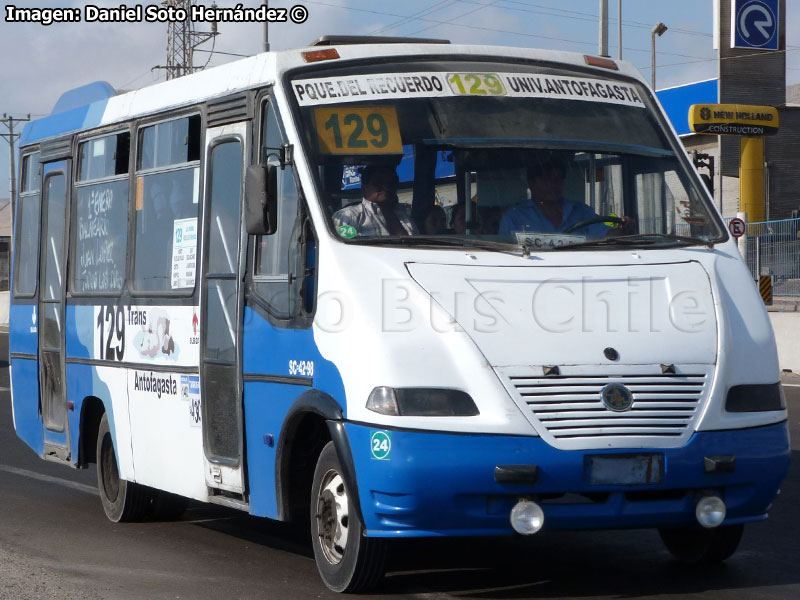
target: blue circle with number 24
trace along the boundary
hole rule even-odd
[[[371,452],[374,459],[384,460],[388,459],[391,451],[391,439],[388,433],[381,431],[376,431],[371,436]]]

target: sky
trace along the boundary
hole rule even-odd
[[[269,25],[269,39],[272,50],[301,47],[324,34],[384,35],[446,38],[454,42],[542,48],[597,54],[599,0],[366,0],[269,0],[270,7],[288,9],[300,3],[309,11],[305,23],[276,23]],[[97,80],[107,81],[117,90],[137,89],[165,80],[165,71],[153,67],[166,64],[167,24],[140,22],[112,23],[61,23],[46,25],[6,21],[8,3],[4,3],[0,26],[0,114],[36,118],[48,114],[62,92]],[[716,77],[716,52],[712,47],[713,16],[712,0],[622,0],[622,55],[649,79],[651,75],[651,29],[656,22],[664,22],[669,29],[657,40],[657,88],[668,87]],[[263,51],[263,25],[259,23],[221,23],[213,48],[210,42],[200,47],[195,55],[195,66],[215,66]],[[787,0],[787,84],[800,83],[800,11],[795,0]],[[92,2],[23,0],[12,3],[21,8],[98,7],[119,7],[124,1],[96,0]],[[618,0],[609,0],[609,54],[618,58]],[[0,198],[9,198],[9,158],[7,142],[0,138]],[[238,0],[216,0],[219,7],[235,7]],[[242,0],[243,6],[258,7],[262,0]],[[142,1],[144,7],[161,4],[160,0]],[[211,1],[197,0],[197,4],[211,5]],[[129,0],[127,6],[135,6],[138,0]],[[8,132],[1,124],[0,133]]]

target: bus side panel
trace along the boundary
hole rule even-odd
[[[40,410],[38,375],[38,342],[36,304],[14,304],[12,299],[9,318],[9,355],[20,354],[29,355],[31,358],[10,357],[13,413],[17,435],[39,455],[43,456],[44,449],[42,416]]]
[[[12,395],[14,420],[17,435],[40,456],[44,454],[43,425],[39,407],[38,360],[15,358],[11,360],[11,380],[14,391]]]
[[[281,431],[287,413],[300,395],[313,389],[334,398],[346,417],[344,384],[338,369],[334,363],[323,358],[315,341],[313,329],[298,330],[275,327],[252,308],[246,307],[244,318],[243,349],[242,360],[244,378],[254,375],[297,378],[297,385],[288,384],[244,381],[244,410],[251,514],[277,518],[277,507],[275,472],[275,460]],[[274,446],[270,448],[264,439],[268,434],[272,436]]]
[[[29,354],[34,356],[38,355],[38,335],[37,331],[38,321],[37,309],[35,304],[14,304],[12,303],[10,307],[9,326],[9,350],[12,354],[16,353]]]
[[[244,386],[244,405],[248,475],[250,495],[250,514],[277,519],[278,513],[276,490],[276,454],[280,439],[280,432],[287,413],[298,396],[308,389],[300,386],[259,382],[246,382]]]
[[[82,364],[68,363],[66,375],[66,391],[68,400],[74,403],[74,410],[69,416],[70,431],[73,432],[71,442],[72,462],[78,462],[79,424],[84,400],[88,397],[96,397],[103,402],[108,417],[121,479],[135,480],[131,447],[131,436],[128,413],[128,398],[126,384],[126,370],[116,367],[105,367]]]
[[[344,385],[341,375],[336,365],[322,356],[315,340],[313,329],[293,329],[279,328],[272,325],[261,315],[251,308],[245,307],[242,362],[244,375],[261,375],[297,378],[299,384],[303,379],[308,383],[300,386],[301,391],[307,390],[310,386],[337,400],[346,418],[346,409]]]
[[[92,354],[95,343],[95,310],[93,306],[80,305],[76,306],[67,304],[66,309],[65,346],[67,359],[79,358],[83,359],[98,358]]]
[[[172,372],[131,369],[116,369],[119,388],[124,389],[127,381],[126,407],[129,412],[133,456],[136,472],[136,482],[173,493],[203,501],[207,500],[207,489],[205,475],[202,427],[200,421],[192,414],[189,396],[190,380],[198,376]]]

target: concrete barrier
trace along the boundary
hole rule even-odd
[[[780,368],[784,370],[788,369],[796,373],[800,373],[800,312],[780,312],[770,311],[769,315],[775,334],[777,344]]]
[[[774,297],[772,305],[767,308],[776,338],[780,366],[782,370],[788,369],[795,373],[800,373],[800,297]]]

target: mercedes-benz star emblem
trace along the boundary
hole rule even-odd
[[[633,404],[633,396],[630,390],[620,383],[610,383],[601,389],[601,399],[604,405],[610,410],[617,412],[622,412],[630,410]]]

